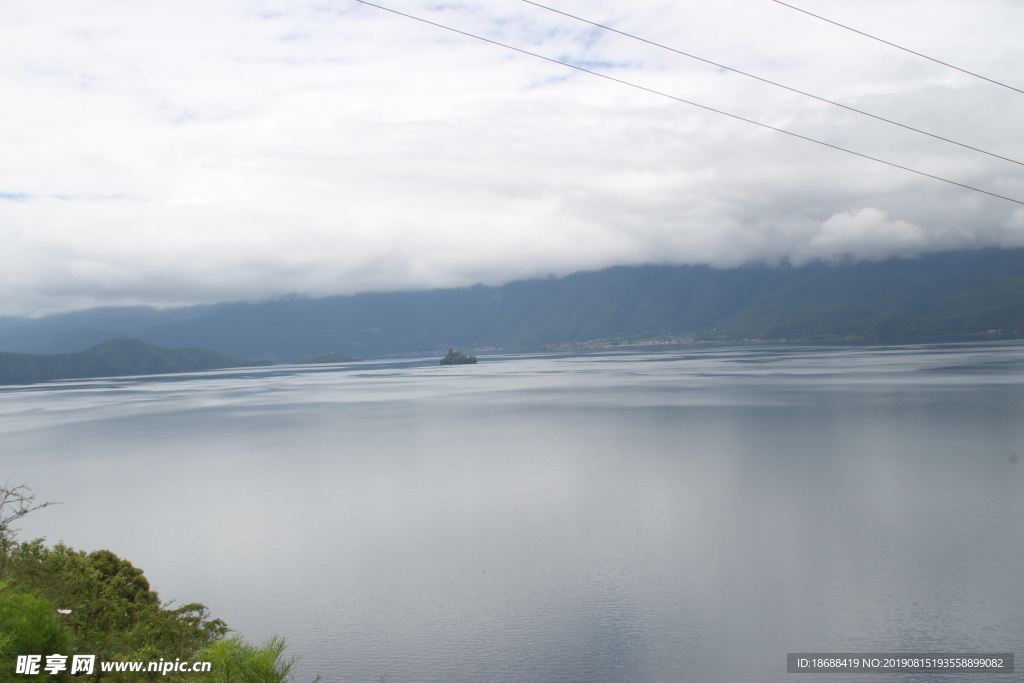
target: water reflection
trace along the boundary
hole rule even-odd
[[[784,681],[787,651],[1012,651],[1024,634],[1024,512],[1021,467],[1009,456],[1022,448],[1024,346],[1014,342],[891,347],[731,347],[659,353],[483,358],[477,366],[438,367],[431,361],[368,363],[342,367],[273,368],[164,377],[70,382],[0,391],[0,430],[7,478],[67,504],[26,518],[23,536],[44,535],[85,549],[107,547],[141,565],[164,597],[203,602],[252,640],[284,634],[303,657],[303,677],[322,672],[326,680],[369,681],[386,672],[392,681]]]

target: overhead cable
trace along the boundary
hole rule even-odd
[[[425,19],[364,0],[354,1],[426,24],[556,64],[568,67],[595,76],[640,90],[758,126],[846,153],[963,188],[1022,205],[1024,201],[1018,200],[934,175],[802,135],[704,105],[579,66],[571,63],[548,57]]]
[[[990,156],[1024,166],[1024,162],[1019,161],[997,154],[904,124],[846,105],[734,68],[622,31],[530,0],[521,0],[535,6],[623,36],[691,58],[728,71],[732,72],[835,106],[940,140]]]
[[[872,35],[837,22],[784,2],[780,0],[772,0],[777,3],[816,18],[877,41],[961,72],[1020,93],[1024,94],[1024,90],[1020,89],[945,62],[885,40]]]

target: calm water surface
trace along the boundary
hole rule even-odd
[[[21,537],[43,536],[84,549],[109,548],[143,568],[163,598],[202,602],[252,641],[283,634],[302,658],[299,679],[370,683],[386,672],[388,683],[478,681],[853,681],[848,676],[786,675],[786,653],[819,651],[1022,652],[1024,639],[1024,465],[1010,456],[1024,453],[1024,345],[1012,342],[893,347],[719,347],[680,352],[483,358],[479,365],[440,368],[432,361],[261,369],[176,376],[66,382],[0,390],[1,476],[63,503],[25,518]],[[971,681],[1023,681],[1019,674],[969,677]],[[902,676],[903,681],[954,680],[956,676]],[[895,678],[857,675],[858,683]]]

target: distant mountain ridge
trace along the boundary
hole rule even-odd
[[[221,304],[162,310],[147,308],[103,308],[33,320],[0,317],[0,350],[56,353],[81,350],[113,337],[136,337],[164,347],[203,347],[240,357],[287,361],[331,353],[368,357],[419,354],[443,355],[451,346],[478,353],[493,349],[531,351],[597,340],[628,341],[646,339],[787,339],[794,340],[879,338],[979,334],[995,329],[1007,334],[1024,334],[1024,250],[989,249],[928,254],[919,258],[839,265],[764,266],[718,269],[705,266],[659,266],[617,267],[564,277],[512,282],[499,287],[478,286],[456,289],[363,294],[315,299],[294,297],[260,303]]]
[[[235,358],[209,350],[192,348],[166,349],[135,339],[111,339],[85,351],[66,354],[43,355],[0,352],[0,384],[28,384],[50,380],[176,373],[250,366],[271,365],[270,361],[257,361]]]

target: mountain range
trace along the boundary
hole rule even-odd
[[[704,266],[658,266],[620,267],[502,285],[311,298],[296,296],[258,303],[228,303],[159,310],[145,307],[101,308],[40,318],[0,318],[0,351],[44,354],[73,353],[114,338],[134,337],[163,347],[206,347],[231,356],[286,362],[308,356],[335,353],[372,357],[421,354],[442,356],[450,347],[470,351],[527,351],[603,343],[625,343],[652,340],[816,340],[894,338],[990,333],[1024,334],[1024,250],[987,249],[929,254],[918,258],[839,264],[814,263],[798,267],[757,265],[723,270]]]
[[[73,353],[47,355],[0,352],[0,385],[13,384],[29,384],[49,380],[192,372],[204,370],[266,365],[270,365],[269,361],[255,361],[230,357],[213,351],[190,348],[166,349],[135,339],[111,339],[89,349]]]

